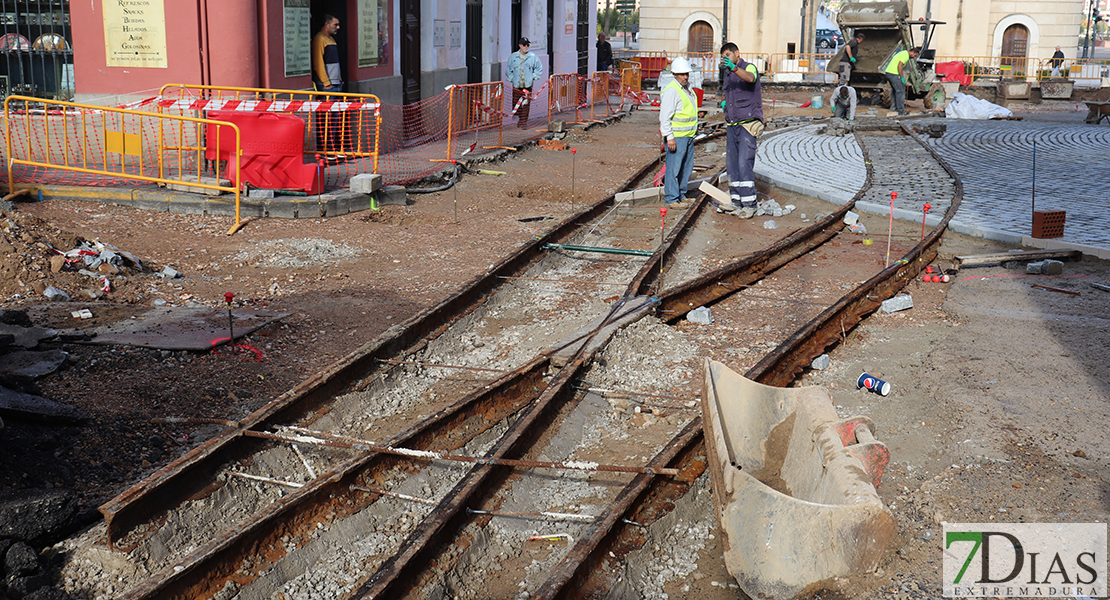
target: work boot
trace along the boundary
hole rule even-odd
[[[732,213],[743,219],[750,219],[754,217],[756,212],[756,208],[746,207],[742,207],[737,211]]]
[[[667,204],[665,204],[665,208],[675,210],[681,210],[685,209],[689,207],[693,204],[693,201],[689,199],[684,199]]]
[[[725,203],[719,203],[717,208],[718,212],[733,212],[739,209],[740,205],[730,202]]]

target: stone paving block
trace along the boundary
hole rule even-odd
[[[382,176],[379,174],[364,173],[355,175],[350,179],[350,191],[356,193],[367,194],[371,194],[379,190],[382,185]]]
[[[881,306],[881,310],[886,313],[890,313],[913,308],[913,301],[911,296],[907,294],[903,294],[883,301]]]
[[[404,186],[386,186],[377,192],[377,201],[379,205],[401,205],[403,206],[408,204],[407,191]]]
[[[188,185],[187,181],[197,183],[198,179],[196,175],[183,175],[181,179],[183,183],[167,183],[166,188],[173,191],[177,191],[195,193],[213,196],[218,196],[224,194],[222,190],[199,187],[195,185]],[[232,181],[225,179],[217,179],[213,177],[203,177],[199,177],[199,183],[207,185],[217,185],[225,187],[231,187]]]

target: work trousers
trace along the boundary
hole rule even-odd
[[[527,122],[529,117],[531,100],[530,94],[531,90],[531,86],[524,88],[513,88],[512,93],[512,102],[518,118],[518,127],[523,129],[527,128]],[[516,107],[520,103],[519,109]],[[525,100],[521,101],[522,97]]]
[[[693,137],[675,137],[676,151],[671,152],[668,148],[665,159],[664,194],[665,205],[685,199],[689,180],[692,173],[694,160],[694,150]]]
[[[905,114],[905,109],[904,105],[905,99],[905,85],[898,74],[886,73],[885,75],[891,87],[892,109],[900,114]]]
[[[838,101],[834,101],[834,112],[833,116],[836,118],[849,119],[850,105],[846,104],[842,104]]]
[[[754,166],[757,148],[757,140],[746,128],[739,124],[729,124],[726,129],[726,164],[729,180],[730,201],[734,204],[739,204],[750,207],[756,207],[756,194],[754,176]]]
[[[841,61],[839,64],[839,85],[849,85],[851,69],[852,64],[848,61]]]

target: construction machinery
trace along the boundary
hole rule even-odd
[[[865,37],[856,54],[857,61],[852,65],[849,85],[855,88],[863,102],[880,103],[888,108],[891,104],[891,90],[884,76],[885,69],[896,53],[916,47],[921,48],[917,59],[909,61],[906,66],[906,100],[924,99],[925,108],[941,107],[947,99],[944,87],[938,83],[933,69],[935,50],[930,48],[936,26],[945,22],[923,19],[909,20],[908,2],[895,2],[853,2],[844,5],[837,17],[838,25],[849,41],[858,32],[863,32]],[[828,64],[828,71],[837,73],[840,60],[846,51],[845,45]]]

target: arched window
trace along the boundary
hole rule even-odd
[[[714,51],[713,29],[711,25],[705,21],[696,21],[690,26],[688,36],[688,52],[710,53]]]

